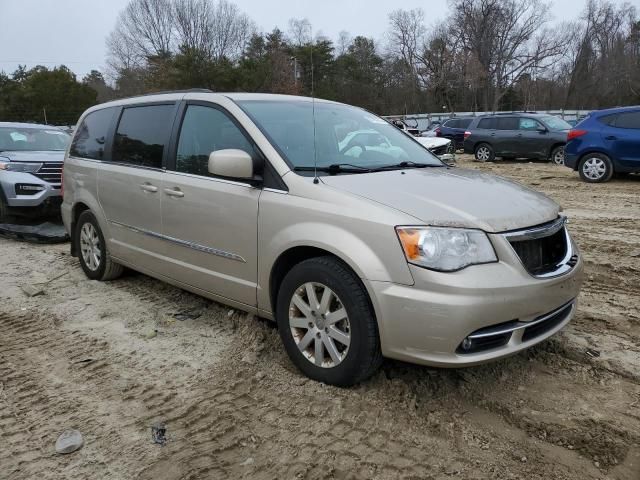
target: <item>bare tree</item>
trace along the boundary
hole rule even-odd
[[[418,64],[421,61],[420,56],[420,51],[424,48],[426,29],[424,25],[424,13],[422,9],[404,10],[399,9],[392,12],[389,16],[389,23],[390,25],[388,33],[390,52],[403,58],[412,71],[417,74]]]
[[[174,0],[173,8],[175,17],[176,33],[178,46],[186,50],[203,52],[208,56],[212,56],[214,14],[214,6],[210,0]]]
[[[294,46],[300,47],[309,43],[312,41],[312,25],[308,19],[306,18],[299,19],[291,18],[288,23],[289,23],[289,27],[288,32],[292,42]]]
[[[534,75],[539,71],[558,59],[566,44],[566,39],[556,31],[544,28],[550,20],[549,5],[539,0],[451,0],[453,11],[450,21],[454,35],[460,40],[463,46],[483,68],[486,75],[484,86],[484,108],[496,110],[502,97],[508,89],[517,83],[523,75]]]
[[[240,11],[236,5],[225,0],[220,0],[215,6],[213,10],[212,22],[210,27],[212,31],[212,37],[211,50],[213,57],[217,62],[225,58],[235,60],[240,56],[249,39],[256,30],[255,26],[251,19],[245,14]]]
[[[337,56],[341,56],[347,53],[348,48],[352,41],[351,35],[347,31],[343,30],[339,32],[339,34],[337,42],[336,51]]]

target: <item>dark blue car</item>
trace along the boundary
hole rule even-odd
[[[473,119],[473,117],[461,117],[459,118],[453,118],[446,121],[440,126],[435,129],[435,133],[437,137],[441,137],[451,139],[455,144],[456,149],[463,148],[464,144],[465,132],[469,125]]]
[[[578,171],[583,181],[590,182],[606,182],[615,174],[621,174],[640,172],[640,106],[608,109],[593,112],[569,131],[565,148],[565,166]]]

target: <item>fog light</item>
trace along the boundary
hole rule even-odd
[[[470,337],[466,337],[462,342],[461,346],[463,350],[469,350],[471,349],[473,345],[473,341]]]
[[[25,184],[15,184],[15,191],[17,195],[33,195],[37,193],[46,189],[43,185]]]

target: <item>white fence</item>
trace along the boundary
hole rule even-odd
[[[437,121],[441,123],[451,118],[458,117],[467,117],[478,116],[496,113],[524,113],[521,111],[502,111],[500,112],[446,112],[417,114],[397,115],[388,115],[382,117],[390,120],[399,119],[405,121],[408,125],[413,126],[417,124],[417,128],[421,130],[427,129],[432,122]],[[530,113],[539,113],[553,115],[561,118],[565,120],[577,120],[582,118],[592,111],[590,110],[563,110],[539,110]]]

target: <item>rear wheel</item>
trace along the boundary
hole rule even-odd
[[[492,147],[489,144],[483,143],[477,146],[475,150],[475,159],[480,162],[493,161],[495,158],[495,153]]]
[[[564,146],[558,146],[553,149],[550,156],[551,162],[557,165],[564,165]]]
[[[581,161],[578,168],[581,179],[586,182],[591,183],[599,183],[609,181],[614,173],[613,165],[608,156],[598,153],[593,153],[585,156]]]
[[[94,215],[88,209],[80,215],[75,228],[75,240],[78,250],[80,263],[83,270],[87,277],[93,280],[111,280],[116,278],[122,274],[124,268],[113,261],[107,249],[103,234]]]
[[[377,370],[382,360],[376,320],[365,290],[357,276],[336,258],[326,256],[309,259],[294,266],[287,274],[283,280],[278,293],[276,315],[279,332],[286,350],[293,363],[307,376],[317,381],[343,387],[351,386],[365,380]]]

